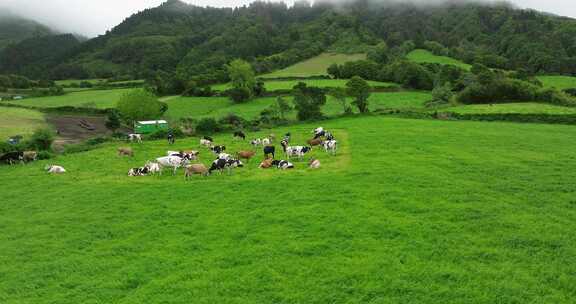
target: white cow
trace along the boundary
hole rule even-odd
[[[200,138],[200,145],[208,147],[211,147],[212,145],[212,141],[202,138],[201,140]]]
[[[177,156],[167,156],[165,157],[161,157],[156,159],[157,162],[161,168],[168,167],[173,168],[173,174],[175,175],[178,168],[186,166],[188,164],[188,160],[185,159]]]
[[[129,134],[128,137],[129,141],[133,142],[135,141],[139,143],[143,142],[142,141],[142,135],[140,134]]]
[[[147,162],[145,166],[146,166],[151,174],[161,174],[161,167],[159,163],[153,162]]]
[[[261,142],[263,146],[267,146],[271,144],[271,140],[269,138],[265,138],[261,140],[263,141]]]
[[[61,174],[66,172],[66,170],[61,166],[55,165],[51,165],[46,167],[47,172],[51,174]]]
[[[262,140],[258,138],[256,139],[255,139],[250,142],[252,146],[253,145],[255,147],[262,145]]]
[[[334,155],[336,154],[337,148],[337,141],[335,140],[328,140],[323,143],[323,146],[326,152],[331,154]]]

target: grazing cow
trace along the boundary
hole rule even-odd
[[[213,153],[217,155],[223,153],[226,149],[226,147],[224,146],[213,146],[210,148]]]
[[[256,147],[262,144],[262,140],[260,139],[255,139],[251,141],[250,144],[254,146],[255,147]]]
[[[150,172],[149,168],[146,166],[142,167],[129,169],[128,176],[145,176],[149,174]]]
[[[142,135],[140,134],[128,134],[128,139],[130,142],[134,142],[135,141],[139,143],[143,142],[142,141]]]
[[[273,160],[275,157],[275,146],[265,146],[263,150],[264,152],[264,157],[267,158],[271,155]]]
[[[263,138],[261,144],[264,146],[266,146],[271,144],[271,140],[268,138]]]
[[[246,138],[246,134],[241,131],[236,131],[235,133],[234,131],[233,137],[236,139],[240,139],[245,140]]]
[[[335,140],[328,140],[323,143],[324,148],[326,152],[331,154],[334,155],[336,154],[337,148],[337,141]]]
[[[246,159],[247,162],[249,162],[251,158],[253,158],[255,156],[256,152],[252,151],[241,151],[237,153],[237,158],[241,160],[242,159]]]
[[[175,137],[172,131],[169,131],[167,135],[167,139],[169,144],[172,145],[175,143]]]
[[[277,167],[278,169],[285,170],[290,169],[294,169],[294,165],[290,162],[285,160],[274,160],[273,162],[272,160],[272,165]]]
[[[66,171],[62,166],[54,165],[49,165],[51,166],[46,166],[45,169],[49,174],[61,174],[66,172]]]
[[[321,138],[314,138],[316,139],[311,139],[307,141],[307,144],[312,147],[321,145],[323,142]]]
[[[213,142],[209,140],[203,138],[201,139],[200,140],[200,145],[208,147],[211,147]]]
[[[185,166],[188,162],[188,160],[175,156],[168,156],[164,157],[161,157],[156,159],[157,163],[159,164],[161,168],[165,167],[169,167],[173,168],[173,175],[175,175],[178,168]]]
[[[122,147],[120,148],[118,148],[118,155],[121,156],[129,156],[133,157],[134,156],[134,152],[133,152],[132,148]]]
[[[309,162],[309,168],[314,169],[319,169],[321,166],[321,164],[319,160],[317,159],[312,158]]]
[[[14,152],[9,152],[1,156],[0,159],[1,162],[10,164],[10,165],[18,161],[22,161],[23,159],[23,152],[19,152],[18,151]]]
[[[218,170],[221,174],[225,168],[226,170],[227,168],[229,176],[231,173],[231,169],[234,168],[239,167],[243,167],[243,163],[239,160],[229,159],[230,160],[220,159],[216,159],[212,164],[209,170],[208,171],[210,175],[212,171]]]
[[[311,151],[311,147],[297,146],[291,147],[284,144],[284,141],[282,146],[285,154],[286,154],[288,158],[297,157],[301,160],[305,154]]]
[[[35,161],[37,160],[38,154],[36,151],[24,151],[22,155],[22,159],[24,162],[28,162]]]
[[[267,169],[272,167],[273,159],[269,158],[267,158],[260,163],[259,168],[263,169]]]
[[[318,127],[313,131],[314,135],[314,139],[317,139],[325,136],[326,132],[323,127]]]
[[[185,167],[185,180],[188,180],[192,175],[197,174],[204,176],[206,176],[209,174],[208,170],[205,165],[201,164],[193,164]]]

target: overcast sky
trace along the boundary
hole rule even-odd
[[[103,33],[121,22],[132,14],[146,8],[157,6],[165,0],[0,0],[0,7],[6,7],[13,12],[49,25],[63,32],[74,32],[93,37]],[[576,18],[576,0],[509,0],[522,8],[530,8]],[[201,6],[240,6],[252,2],[252,0],[183,0],[187,2]],[[287,0],[288,4],[294,0]]]

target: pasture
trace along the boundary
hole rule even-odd
[[[0,107],[0,141],[4,142],[8,137],[18,135],[24,136],[33,133],[36,129],[46,127],[45,117],[43,113],[34,110],[6,107]]]
[[[347,62],[366,59],[366,54],[351,54],[329,53],[324,53],[317,56],[298,63],[287,68],[263,75],[260,77],[267,78],[299,77],[321,76],[327,74],[327,68],[333,64],[342,64]]]
[[[576,88],[576,77],[564,76],[537,76],[537,79],[541,81],[544,87],[549,88],[555,88],[561,90],[573,88]]]
[[[176,176],[128,178],[128,169],[171,150],[197,148],[197,139],[180,140],[172,147],[162,141],[133,145],[137,155],[132,159],[116,157],[116,148],[127,144],[108,144],[96,150],[23,166],[1,167],[0,218],[0,303],[282,303],[574,303],[576,243],[572,234],[576,227],[576,127],[504,123],[454,122],[395,119],[375,117],[348,118],[322,122],[343,143],[336,158],[315,151],[325,166],[318,171],[305,170],[299,162],[295,171],[258,170],[256,160],[228,176],[195,177],[186,183],[181,172]],[[316,124],[273,130],[278,135],[290,130],[300,144]],[[41,170],[48,162],[63,165],[69,172],[61,176],[49,176]],[[233,142],[229,134],[216,136],[216,143],[229,145],[231,151],[248,148],[245,143]],[[201,148],[201,160],[206,163],[213,157]]]
[[[134,89],[115,89],[113,90],[95,90],[71,92],[61,96],[55,96],[31,98],[21,100],[7,101],[6,102],[13,104],[36,107],[42,108],[59,107],[68,106],[88,108],[97,108],[99,109],[114,108],[117,102],[122,95]]]
[[[219,118],[231,113],[238,115],[247,119],[252,119],[258,117],[261,111],[275,103],[277,97],[269,97],[259,98],[249,102],[241,104],[235,104],[227,98],[223,97],[178,97],[166,101],[169,107],[165,115],[169,119],[178,119],[183,117],[192,118],[214,117]],[[399,92],[380,92],[372,93],[369,99],[371,110],[387,109],[422,108],[426,102],[432,99],[431,95],[426,92],[418,92],[403,91]],[[326,116],[333,116],[343,113],[343,108],[337,101],[328,96],[326,105],[321,109]],[[295,111],[290,113],[289,118],[294,119],[296,115]],[[291,101],[292,96],[285,96],[286,100]],[[347,103],[349,106],[352,100],[348,99]],[[352,109],[356,112],[356,108]]]
[[[265,81],[265,87],[267,91],[290,90],[301,81],[309,86],[312,86],[324,88],[345,88],[348,81],[347,79],[303,79],[301,80],[289,80],[283,81],[275,80]],[[398,87],[398,85],[394,83],[387,82],[371,81],[367,81],[371,87]],[[232,88],[230,83],[212,86],[212,90],[221,91],[227,90]]]
[[[507,103],[503,104],[495,104],[491,105],[487,104],[465,105],[447,108],[446,111],[462,114],[558,114],[576,114],[576,108],[566,107],[548,104],[538,103]]]
[[[465,63],[459,60],[450,57],[444,56],[438,56],[431,53],[430,51],[422,49],[416,49],[408,54],[407,57],[408,60],[418,63],[434,63],[446,65],[452,65],[457,66],[466,70],[471,70],[471,65]]]

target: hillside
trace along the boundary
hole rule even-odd
[[[78,47],[61,61],[59,69],[67,72],[58,74],[56,78],[81,78],[76,76],[107,78],[113,75],[128,75],[135,79],[152,78],[160,71],[175,75],[182,80],[198,79],[211,82],[223,82],[227,80],[223,66],[235,58],[250,60],[260,75],[282,69],[327,51],[348,52],[367,52],[380,41],[385,41],[391,47],[397,47],[410,40],[419,48],[427,41],[434,41],[444,45],[451,56],[468,64],[479,62],[486,64],[494,63],[508,69],[524,68],[534,73],[576,73],[576,42],[573,38],[576,34],[576,20],[516,9],[508,5],[454,4],[423,9],[408,4],[366,5],[364,1],[353,1],[337,7],[322,1],[312,6],[301,2],[290,8],[284,4],[258,2],[237,9],[196,7],[176,0],[170,0],[156,8],[148,9],[132,16],[105,35],[91,40]]]
[[[17,43],[28,38],[39,37],[55,34],[53,30],[46,26],[39,23],[20,16],[17,16],[7,11],[0,8],[0,50],[10,44]]]

